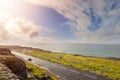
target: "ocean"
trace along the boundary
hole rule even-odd
[[[86,44],[72,43],[66,43],[68,44],[64,43],[59,44],[61,43],[39,43],[41,44],[36,44],[35,47],[37,46],[37,48],[38,48],[51,51],[56,52],[62,53],[73,54],[77,54],[85,56],[89,56],[100,57],[113,57],[120,58],[120,44]]]

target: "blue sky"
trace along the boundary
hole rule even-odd
[[[30,19],[35,21],[36,23],[36,24],[47,27],[48,28],[52,30],[53,30],[53,32],[49,32],[49,33],[45,31],[42,32],[42,35],[47,36],[49,36],[54,37],[58,39],[65,40],[72,39],[74,37],[70,31],[70,27],[69,27],[66,25],[65,24],[69,19],[66,18],[57,12],[53,9],[47,7],[39,6],[35,7],[37,6],[33,6],[35,10],[34,17],[30,17],[33,16],[33,14],[29,16],[28,20],[30,18]]]
[[[9,18],[7,15],[7,22],[4,24],[9,24],[13,26],[18,26],[16,27],[12,27],[8,25],[2,25],[6,28],[0,27],[0,28],[5,30],[4,32],[0,32],[0,35],[4,35],[6,30],[7,34],[6,34],[5,38],[1,37],[0,38],[1,41],[5,42],[5,40],[3,39],[9,39],[8,42],[14,42],[16,38],[18,42],[19,41],[23,41],[36,43],[47,42],[66,42],[93,43],[120,43],[120,0],[63,0],[65,1],[59,0],[52,0],[54,1],[47,0],[41,1],[43,0],[17,0],[17,2],[14,1],[16,0],[11,0],[12,2],[7,4],[12,4],[12,6],[9,6],[3,5],[0,7],[11,7],[6,9],[5,11],[1,11],[2,14],[0,14],[2,17],[5,12],[5,14],[9,15]],[[1,4],[6,4],[8,0],[3,1],[5,2],[0,1]],[[10,35],[13,35],[13,38],[9,38]],[[27,39],[23,40],[24,36],[26,38],[27,36]],[[18,5],[14,6],[13,5],[14,3]],[[14,29],[14,32],[12,33],[9,31],[13,31]],[[2,8],[0,10],[4,10]],[[6,17],[5,15],[5,19],[6,21]],[[21,25],[17,24],[21,23]],[[3,20],[0,20],[1,21],[3,22]],[[15,35],[14,34],[17,34],[17,36]],[[19,4],[16,3],[18,2]]]

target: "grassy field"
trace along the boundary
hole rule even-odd
[[[51,74],[47,71],[41,68],[31,64],[29,62],[25,62],[26,64],[26,66],[28,70],[28,72],[38,80],[39,80],[43,77],[46,76],[50,77],[52,79],[47,79],[50,80],[58,80],[58,78]],[[17,65],[19,61],[19,59],[12,55],[0,55],[0,63],[4,63],[8,62],[10,66],[11,64],[11,66],[15,65],[17,66]],[[23,77],[23,80],[31,80],[31,77],[30,79],[28,78]],[[0,75],[0,79],[2,77],[4,77]],[[14,66],[14,68],[15,68],[15,67]],[[19,73],[19,72],[18,71],[18,73]],[[43,75],[44,75],[45,76],[43,76]]]
[[[43,69],[41,69],[41,68],[31,64],[32,63],[26,62],[26,65],[29,73],[33,76],[38,80],[42,80],[40,79],[45,76],[49,77],[51,78],[47,80],[58,80],[58,78],[51,74],[47,71]],[[44,75],[44,76],[43,77],[43,75]]]
[[[28,55],[34,56],[40,58],[50,61],[54,62],[68,66],[70,66],[81,70],[90,71],[88,72],[96,73],[98,75],[104,76],[109,78],[113,80],[120,80],[120,60],[105,59],[103,58],[87,57],[75,55],[67,54],[54,53],[49,51],[39,50],[34,49],[30,50],[29,49],[27,53],[27,50],[18,49],[17,51],[24,53],[23,52]]]

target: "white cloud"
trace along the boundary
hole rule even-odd
[[[74,30],[72,31],[75,35],[76,36],[80,39],[80,42],[96,42],[94,43],[101,42],[105,42],[107,41],[106,38],[112,39],[113,36],[118,35],[120,34],[120,23],[119,25],[120,19],[120,6],[119,4],[120,0],[63,0],[46,0],[42,1],[38,0],[24,0],[31,3],[48,7],[55,9],[58,12],[64,16],[64,17],[69,19],[69,22],[66,23],[73,27],[70,29]],[[91,19],[90,14],[94,15],[91,17],[101,18],[102,22],[100,24],[96,22],[95,21],[96,25],[101,25],[101,28],[94,31],[93,32],[88,29],[88,26],[93,25],[91,21]],[[90,8],[92,9],[92,13],[91,14]],[[87,13],[84,13],[84,11],[87,11]],[[93,26],[91,27],[95,27],[97,26]],[[118,37],[120,37],[119,35]]]
[[[0,23],[0,40],[4,40],[2,39],[6,40],[8,36],[8,33],[6,29],[4,28],[2,23]]]
[[[111,11],[110,11],[108,15],[113,16],[117,16],[115,15],[120,16],[120,10],[113,10]]]
[[[82,27],[83,29],[86,25],[87,27],[90,23],[88,17],[84,14],[80,14],[83,12],[83,8],[81,7],[82,5],[82,0],[73,0],[75,1],[71,0],[63,0],[65,1],[59,0],[51,0],[53,1],[47,0],[42,1],[38,0],[24,0],[34,4],[45,6],[50,7],[54,9],[61,14],[66,18],[70,19],[70,21],[74,21],[73,22],[78,24],[77,27],[78,28]]]
[[[55,40],[54,38],[50,37],[46,37],[41,35],[41,31],[43,31],[52,32],[53,30],[48,29],[42,26],[37,25],[33,22],[25,19],[26,18],[19,18],[21,17],[15,18],[14,18],[10,16],[8,18],[8,15],[6,19],[4,16],[4,19],[0,19],[0,41],[13,42],[19,43],[20,42],[36,42],[34,43],[41,42],[49,42]]]

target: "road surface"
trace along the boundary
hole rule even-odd
[[[111,80],[104,77],[95,75],[96,74],[91,73],[78,70],[67,66],[65,66],[55,63],[40,59],[41,58],[38,58],[30,56],[20,53],[12,51],[13,54],[20,58],[22,58],[26,60],[31,59],[33,60],[31,62],[36,65],[42,67],[42,68],[47,70],[48,71],[52,74],[57,76],[60,80]]]

